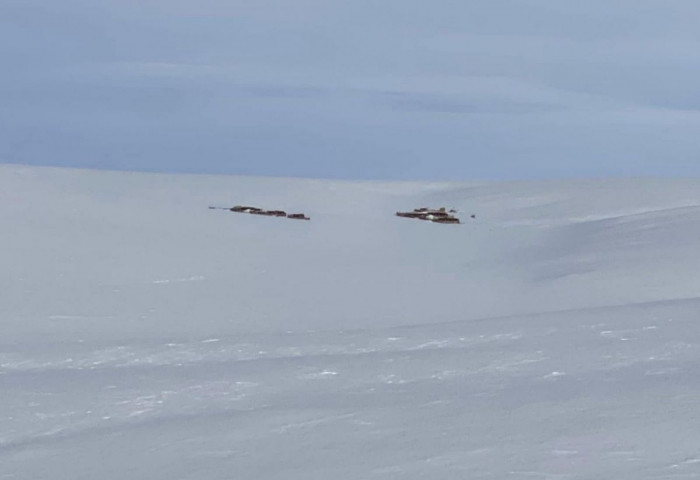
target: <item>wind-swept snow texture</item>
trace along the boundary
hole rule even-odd
[[[613,180],[468,184],[352,182],[94,172],[4,165],[0,173],[0,479],[106,480],[141,479],[343,479],[680,479],[700,477],[700,181],[660,180]],[[463,225],[440,225],[397,218],[393,212],[424,206],[458,208]],[[310,222],[236,214],[206,207],[239,204],[307,212]]]

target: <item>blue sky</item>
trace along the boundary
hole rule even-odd
[[[505,179],[595,176],[700,176],[700,3],[696,0],[360,0],[60,0],[0,0],[0,162],[136,170],[346,178],[421,179]]]

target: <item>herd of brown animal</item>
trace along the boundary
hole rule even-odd
[[[422,207],[409,212],[396,212],[396,216],[402,217],[411,218],[445,224],[460,224],[460,219],[453,215],[457,211],[453,209],[447,211],[445,207],[437,209],[431,209],[426,207]],[[243,206],[239,205],[231,208],[209,207],[211,209],[222,209],[234,212],[268,216],[285,217],[290,219],[307,220],[311,219],[303,213],[296,213],[288,214],[282,210],[265,210],[257,207]],[[475,214],[470,216],[475,219]]]
[[[243,206],[235,206],[229,209],[229,210],[233,212],[243,213],[247,213],[255,215],[274,216],[279,217],[284,217],[292,219],[305,220],[309,220],[311,218],[302,213],[296,213],[288,214],[284,211],[280,210],[266,210],[255,207]]]
[[[453,215],[457,211],[452,209],[448,212],[444,206],[436,210],[425,207],[415,209],[411,212],[396,212],[396,216],[416,219],[430,221],[437,223],[450,224],[460,224],[460,219]]]

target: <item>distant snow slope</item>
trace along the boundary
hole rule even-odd
[[[700,180],[608,180],[454,184],[362,182],[117,173],[3,165],[0,174],[0,479],[293,479],[528,478],[625,479],[700,478],[700,375],[695,368],[700,358]],[[393,212],[423,206],[457,208],[464,225],[441,225],[395,217]],[[246,215],[206,208],[242,204],[307,213],[311,222]]]

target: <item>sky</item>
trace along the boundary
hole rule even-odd
[[[0,0],[0,162],[107,169],[362,179],[513,179],[621,176],[700,176],[700,2],[694,0],[561,0],[201,0]]]

